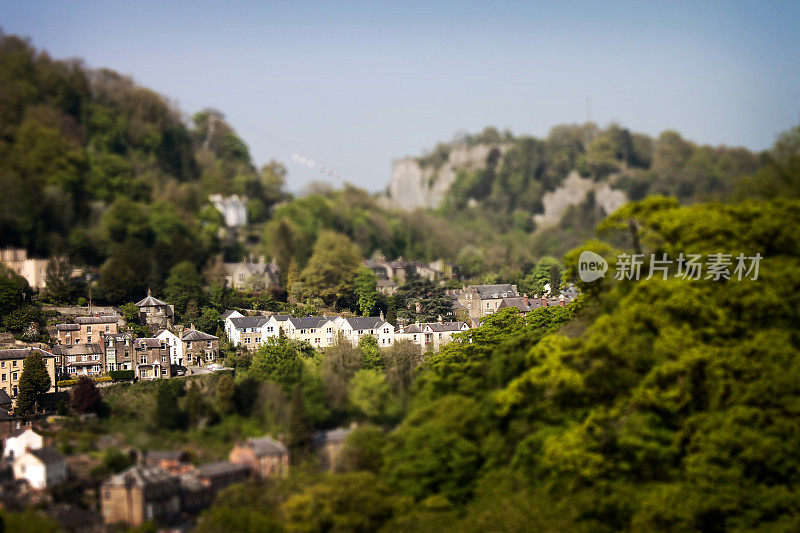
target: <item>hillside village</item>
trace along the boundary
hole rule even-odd
[[[350,312],[306,316],[241,308],[227,310],[219,316],[218,336],[201,331],[192,323],[180,323],[174,305],[149,292],[133,305],[135,316],[118,307],[68,307],[49,322],[44,343],[5,339],[0,347],[0,435],[4,440],[3,464],[15,482],[0,489],[0,502],[48,502],[50,492],[75,481],[76,459],[62,454],[55,445],[53,430],[68,403],[74,404],[77,387],[104,388],[121,383],[152,382],[234,372],[236,358],[287,341],[320,353],[344,345],[358,349],[366,344],[385,351],[401,343],[420,355],[435,353],[495,313],[508,309],[521,317],[540,307],[566,306],[577,294],[569,288],[556,295],[528,296],[512,284],[464,285],[459,289],[443,286],[458,275],[458,265],[442,261],[430,264],[400,259],[391,261],[381,259],[363,260],[362,265],[376,276],[375,291],[387,297],[420,280],[438,288],[451,310],[446,316],[438,315],[435,321],[388,320],[382,311],[376,316],[353,316]],[[149,521],[164,524],[185,522],[211,504],[216,494],[228,485],[252,478],[286,477],[290,467],[289,450],[274,434],[242,440],[231,448],[227,460],[193,465],[184,451],[129,449],[135,464],[105,479],[98,489],[98,509],[51,507],[51,515],[91,532],[113,523],[135,527]],[[272,263],[247,261],[225,264],[226,282],[233,289],[247,290],[255,277],[266,277],[267,287],[279,283],[279,269]],[[350,428],[318,431],[313,440],[320,468],[333,469]],[[46,386],[27,409],[20,406],[25,370],[32,359],[39,360],[46,371]],[[4,250],[5,266],[42,291],[47,284],[31,261],[22,251]],[[422,299],[408,304],[411,312],[421,313]],[[80,417],[97,416],[90,411]]]

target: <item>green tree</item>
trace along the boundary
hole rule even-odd
[[[401,409],[399,400],[394,394],[383,371],[372,369],[360,369],[354,376],[350,384],[349,400],[353,409],[367,419],[379,422],[390,420],[398,415]]]
[[[179,395],[174,385],[168,382],[159,383],[156,392],[156,404],[153,422],[157,429],[179,429],[183,427],[184,419],[179,404]]]
[[[68,303],[73,302],[75,291],[75,285],[72,280],[72,272],[73,268],[68,256],[64,255],[50,257],[47,263],[46,272],[46,287],[45,291],[48,298],[53,302]]]
[[[16,410],[24,416],[35,413],[44,394],[48,392],[52,385],[51,377],[47,370],[44,360],[41,353],[32,351],[24,360],[22,373],[19,380]]]
[[[290,456],[294,464],[299,464],[309,451],[311,443],[311,427],[306,409],[302,389],[297,385],[292,392],[291,400],[289,408],[289,420],[287,426],[287,435],[286,444],[290,451]]]
[[[235,398],[236,386],[233,376],[227,374],[222,376],[217,384],[217,389],[215,393],[215,402],[217,410],[223,416],[233,413],[236,407],[234,399]]]
[[[378,302],[378,294],[376,289],[377,285],[377,278],[371,270],[362,266],[359,270],[354,282],[355,288],[355,294],[358,299],[358,304],[359,310],[362,316],[371,316]]]
[[[182,314],[186,312],[190,301],[194,301],[198,303],[203,301],[204,296],[203,289],[203,280],[193,263],[185,261],[176,265],[170,270],[170,274],[166,281],[165,290],[165,295],[167,300],[174,305],[177,311]]]
[[[523,281],[520,285],[522,290],[532,296],[536,294],[543,295],[545,285],[549,284],[552,295],[558,292],[564,267],[559,260],[551,256],[544,256],[536,265],[532,271]]]
[[[314,252],[306,267],[301,273],[299,281],[303,282],[307,291],[307,296],[313,296],[321,298],[328,305],[340,305],[347,304],[353,300],[355,278],[360,266],[360,253],[357,247],[345,236],[334,232],[327,231],[320,234],[314,247]]]

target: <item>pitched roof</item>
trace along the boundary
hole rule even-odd
[[[515,307],[521,312],[529,312],[532,308],[528,299],[523,297],[513,297],[511,298],[504,298],[501,302],[497,309],[500,309],[510,307]]]
[[[0,389],[0,405],[2,405],[12,403],[11,399],[5,390],[6,389]]]
[[[72,356],[77,355],[88,355],[101,354],[103,351],[99,343],[92,343],[90,344],[76,344],[67,346],[63,345],[57,345],[53,347],[53,354]]]
[[[38,353],[42,355],[42,357],[55,357],[52,353],[42,350],[38,348],[21,348],[17,349],[8,349],[0,350],[0,359],[23,359],[29,355],[33,353]]]
[[[199,466],[196,470],[197,475],[203,477],[210,477],[234,473],[244,473],[248,471],[248,467],[244,465],[232,463],[227,461],[218,461]]]
[[[274,314],[267,318],[273,318],[277,321],[282,322],[286,321],[294,317],[290,314]]]
[[[29,430],[33,432],[34,434],[39,435],[35,430],[28,426],[24,427],[22,427],[15,430],[11,431],[8,437],[9,438],[14,438],[18,437],[24,433]]]
[[[231,324],[237,329],[253,328],[257,328],[263,326],[269,319],[269,317],[261,316],[249,316],[247,317],[235,317],[230,319]]]
[[[221,319],[223,322],[229,317],[235,313],[237,313],[240,315],[242,314],[235,310],[227,310],[221,314]]]
[[[288,319],[288,322],[293,325],[297,329],[302,329],[317,328],[321,326],[331,319],[331,318],[323,316],[314,316],[310,317],[292,317]]]
[[[162,340],[155,338],[138,338],[134,341],[137,347],[154,348],[160,348],[162,345]]]
[[[331,430],[317,432],[313,437],[312,441],[314,445],[320,445],[330,443],[339,443],[344,442],[347,437],[352,431],[352,429],[346,428],[339,428]]]
[[[518,295],[517,290],[510,284],[494,284],[492,285],[481,285],[473,286],[477,291],[481,299],[494,299],[510,297],[517,297]]]
[[[118,319],[116,316],[108,315],[102,316],[77,317],[75,321],[79,324],[97,324],[116,323]]]
[[[402,333],[411,333],[413,334],[422,332],[422,328],[421,325],[413,324],[403,329]]]
[[[55,326],[56,330],[59,331],[73,331],[81,329],[79,324],[71,323],[62,323],[64,324],[59,324]]]
[[[254,453],[258,456],[267,455],[280,455],[288,453],[286,446],[283,443],[268,436],[257,438],[251,438],[246,441],[246,444],[252,448]]]
[[[359,331],[371,329],[377,329],[387,322],[382,317],[356,317],[354,318],[344,318],[345,322],[355,331]]]
[[[30,450],[27,452],[35,457],[44,464],[53,464],[63,462],[64,458],[62,454],[58,452],[55,448],[49,447],[45,447],[38,449]]]
[[[214,340],[218,340],[218,337],[210,335],[198,330],[188,330],[183,333],[182,340],[185,341],[195,341]]]
[[[144,456],[145,461],[162,461],[166,460],[171,461],[184,461],[188,455],[184,451],[162,450],[153,450],[151,451],[147,451]]]
[[[464,322],[457,321],[455,322],[438,322],[422,324],[422,326],[429,327],[432,331],[437,332],[463,331],[461,330],[465,324]]]
[[[111,477],[104,481],[103,485],[115,485],[119,486],[132,485],[143,487],[173,482],[177,482],[177,478],[159,467],[153,466],[133,466]]]
[[[158,299],[148,294],[149,295],[135,304],[138,307],[158,307],[170,305],[165,302]]]

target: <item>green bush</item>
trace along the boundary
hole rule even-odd
[[[117,370],[115,371],[108,371],[108,380],[119,381],[133,380],[135,376],[134,370]]]

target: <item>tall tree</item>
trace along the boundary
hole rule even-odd
[[[102,399],[101,395],[92,379],[86,376],[80,376],[75,386],[70,394],[70,400],[72,408],[77,412],[81,414],[86,413],[97,413],[101,405]]]
[[[25,359],[23,365],[23,369],[18,386],[19,390],[16,409],[24,416],[34,413],[38,409],[38,405],[44,394],[48,392],[51,386],[51,378],[48,372],[42,355],[38,352],[32,352]]]
[[[185,261],[176,265],[170,270],[170,274],[166,281],[165,290],[165,297],[181,314],[185,313],[191,300],[202,304],[203,298],[203,280],[193,263]]]
[[[355,288],[355,293],[358,299],[358,304],[359,310],[362,316],[371,316],[378,302],[378,294],[376,289],[377,285],[377,278],[371,270],[362,266],[359,270],[354,282]]]

